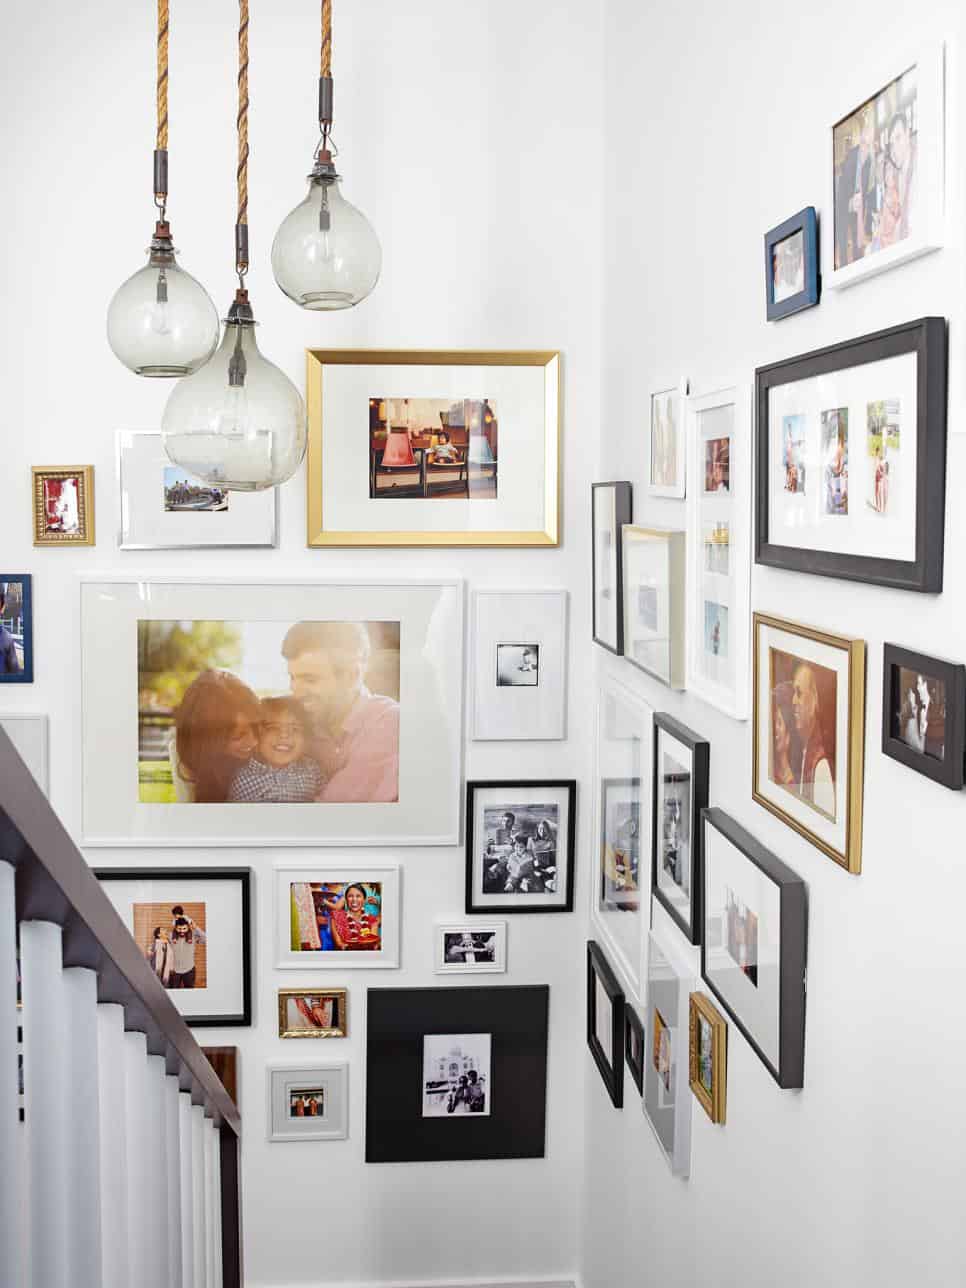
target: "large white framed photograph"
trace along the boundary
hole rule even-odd
[[[643,1109],[674,1175],[687,1178],[690,1167],[691,1107],[689,1049],[689,998],[695,984],[695,972],[685,955],[675,948],[669,936],[666,940],[651,930],[648,937],[647,998],[646,1012]]]
[[[471,737],[476,740],[558,740],[566,737],[567,616],[568,594],[567,590],[485,590],[473,592],[471,616]]]
[[[434,958],[433,969],[435,974],[506,973],[506,959],[507,925],[505,921],[438,923],[434,932]]]
[[[18,753],[32,773],[45,795],[49,794],[49,749],[48,718],[46,714],[0,713],[0,726],[9,737]]]
[[[463,589],[461,581],[370,583],[265,579],[244,581],[115,577],[81,579],[82,701],[82,831],[87,845],[281,845],[456,844],[459,839],[462,735]]]
[[[267,1140],[275,1142],[344,1139],[348,1136],[348,1064],[342,1062],[311,1065],[288,1065],[272,1064],[267,1067],[268,1124]]]
[[[685,404],[688,391],[688,379],[682,378],[677,385],[650,394],[650,429],[646,476],[647,480],[646,491],[650,496],[683,499],[686,492],[687,468],[687,436],[685,430]]]
[[[400,945],[401,879],[399,865],[373,864],[336,865],[323,863],[293,865],[277,864],[274,870],[274,905],[276,964],[277,969],[382,969],[399,967]]]

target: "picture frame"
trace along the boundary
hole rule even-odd
[[[687,507],[688,577],[687,658],[686,688],[704,701],[740,721],[749,718],[751,491],[751,406],[749,389],[742,385],[707,394],[688,395],[689,478]]]
[[[365,1162],[370,1163],[431,1162],[462,1160],[541,1158],[545,1157],[549,987],[544,986],[459,986],[424,988],[369,988],[367,998]]]
[[[710,743],[667,713],[657,712],[653,716],[654,732],[653,758],[651,876],[653,894],[691,944],[699,943],[701,930],[702,848],[701,814],[709,799]]]
[[[49,796],[49,721],[46,714],[8,713],[0,713],[0,727],[8,736],[45,795]]]
[[[861,872],[865,713],[865,642],[760,613],[754,613],[754,639],[753,799],[851,874]]]
[[[966,666],[936,658],[887,642],[883,654],[882,753],[955,792],[964,787],[964,765],[966,761]]]
[[[685,497],[687,477],[687,436],[685,430],[685,401],[689,388],[687,378],[681,378],[677,384],[651,394],[648,443],[646,462],[646,491],[649,496],[681,499]]]
[[[268,1141],[275,1142],[336,1140],[348,1138],[348,1062],[334,1062],[299,1065],[272,1063],[266,1067]]]
[[[826,237],[826,285],[840,290],[941,247],[944,240],[945,162],[944,46],[939,40],[918,49],[906,47],[884,59],[876,55],[855,60],[848,92],[843,94],[829,130],[829,205],[833,235]]]
[[[515,740],[560,740],[566,737],[568,591],[560,589],[477,589],[471,595],[471,661],[470,665],[471,737],[474,741]]]
[[[618,656],[624,655],[623,585],[623,547],[621,532],[624,525],[632,522],[632,493],[630,481],[591,484],[592,534],[592,637],[595,643]]]
[[[192,1027],[248,1027],[252,1024],[251,869],[241,867],[135,868],[94,868],[95,876],[187,1024]]]
[[[935,593],[942,591],[945,505],[947,338],[944,318],[926,317],[762,367],[756,371],[757,445],[756,562],[767,566],[913,591]]]
[[[639,1094],[643,1097],[645,1050],[645,1032],[643,1023],[636,1009],[630,1003],[625,1003],[624,1016],[624,1044],[625,1062]]]
[[[819,304],[820,284],[817,217],[814,206],[809,205],[764,234],[766,310],[767,321],[775,321]]]
[[[456,845],[460,836],[464,589],[461,581],[366,583],[265,578],[207,580],[117,575],[81,578],[82,808],[80,831],[90,846],[289,846]],[[241,721],[241,741],[235,747],[210,728],[211,712],[227,704]],[[296,744],[261,750],[259,739],[287,726]],[[333,734],[331,721],[349,706],[345,725]],[[326,680],[334,656],[348,662]],[[269,699],[273,718],[262,729],[260,719]]]
[[[805,997],[807,917],[807,889],[804,880],[718,807],[704,810],[705,881],[704,926],[701,949],[701,971],[704,982],[781,1088],[802,1088],[804,1080]]]
[[[308,421],[307,492],[308,546],[555,547],[559,542],[560,354],[556,351],[306,350],[306,384]]]
[[[559,780],[474,780],[466,784],[466,913],[493,916],[513,914],[564,913],[573,911],[575,871],[576,803],[576,779]]]
[[[693,965],[668,942],[652,930],[648,937],[643,1110],[673,1175],[686,1179],[690,1170],[691,1098],[689,1086],[688,1036],[688,1017],[689,997],[695,983]]]
[[[624,658],[635,666],[675,690],[685,686],[686,552],[686,533],[682,530],[659,529],[627,524],[622,528],[623,570]]]
[[[622,1057],[624,1034],[625,997],[619,980],[599,945],[591,939],[587,945],[587,1043],[610,1100],[616,1109],[623,1107],[623,1075],[624,1061]]]
[[[33,609],[32,600],[32,575],[28,573],[0,573],[0,684],[33,683],[34,675]]]
[[[278,1035],[279,1039],[326,1038],[339,1038],[348,1036],[348,991],[344,988],[327,988],[315,990],[304,989],[277,989],[278,1017]]]
[[[351,864],[276,862],[273,871],[274,889],[275,969],[298,970],[396,969],[400,964],[401,924],[401,871],[399,866],[380,862]]]
[[[502,921],[437,923],[434,929],[434,948],[433,969],[435,974],[506,973],[507,925]]]
[[[116,462],[119,509],[117,543],[120,550],[255,548],[275,548],[278,543],[278,488],[255,492],[221,491],[189,476],[182,467],[173,465],[166,454],[160,432],[123,430],[117,432]]]
[[[202,1050],[206,1058],[211,1065],[233,1103],[238,1107],[239,1103],[238,1085],[239,1051],[236,1046],[202,1046]]]
[[[727,1022],[707,996],[700,992],[691,992],[689,1006],[689,1080],[692,1093],[713,1123],[723,1125],[726,1121],[727,1069]]]
[[[31,466],[34,528],[33,545],[39,547],[93,546],[95,542],[95,514],[94,465],[79,466]]]

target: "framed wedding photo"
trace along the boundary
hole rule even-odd
[[[573,911],[575,869],[574,865],[576,780],[536,781],[512,780],[468,781],[466,792],[466,913],[492,915],[564,912]]]
[[[503,921],[436,924],[434,936],[434,974],[505,973],[506,967],[507,925]]]
[[[560,355],[555,351],[500,352],[470,351],[307,350],[308,458],[308,546],[557,546],[558,542]]]
[[[639,1094],[643,1096],[645,1051],[645,1032],[643,1023],[636,1009],[630,1003],[625,1003],[625,1039],[624,1044],[625,1062]]]
[[[865,707],[865,642],[756,613],[754,619],[753,798],[850,873],[861,872]]]
[[[727,1023],[710,1000],[701,992],[693,992],[690,997],[689,1022],[689,1078],[691,1091],[713,1123],[724,1124],[726,1119],[727,1059]]]
[[[623,1107],[623,1056],[625,997],[619,981],[601,948],[593,941],[587,941],[587,1008],[586,1027],[587,1043],[613,1106],[619,1109]]]
[[[948,788],[958,791],[964,787],[964,761],[966,757],[966,669],[963,665],[931,657],[887,642],[884,646],[883,671],[882,747],[884,754]]]
[[[946,322],[931,316],[757,369],[757,499],[755,555],[758,564],[908,590],[937,593],[942,590],[946,470]]]
[[[32,467],[34,533],[33,546],[93,546],[95,542],[94,513],[94,466],[88,465],[63,467],[43,466]]]
[[[278,1035],[281,1039],[346,1037],[348,1032],[347,1006],[348,1002],[347,989],[341,988],[321,990],[278,989]]]
[[[688,379],[682,379],[677,385],[652,394],[650,400],[650,429],[647,462],[647,493],[652,496],[682,499],[685,495],[687,471],[687,442],[684,424],[685,401],[688,391]]]
[[[648,528],[628,524],[622,528],[623,564],[624,658],[672,688],[681,689],[685,685],[686,535],[684,531]]]
[[[617,655],[622,655],[624,650],[623,576],[623,558],[622,527],[632,522],[632,495],[630,481],[592,484],[592,637],[595,642]]]
[[[345,1139],[348,1135],[348,1063],[327,1063],[316,1065],[290,1065],[270,1064],[267,1068],[268,1116],[268,1140],[274,1142],[289,1142]]]
[[[700,813],[708,804],[709,785],[710,743],[664,712],[654,714],[652,853],[652,889],[656,898],[691,943],[700,943],[702,870]]]
[[[372,864],[348,866],[322,864],[276,865],[274,872],[274,908],[277,969],[333,970],[396,968],[400,963],[401,879],[398,865]]]
[[[471,596],[471,661],[470,665],[471,737],[475,740],[560,740],[566,735],[568,593],[564,590],[484,590],[477,590]]]
[[[814,207],[807,207],[764,234],[767,320],[777,320],[816,305],[819,299],[818,223]]]
[[[0,684],[33,683],[34,676],[33,622],[32,617],[32,575],[25,573],[0,573]]]
[[[688,1001],[694,983],[693,968],[684,957],[652,931],[648,937],[648,960],[643,1109],[674,1176],[687,1177],[690,1170],[691,1099],[689,1087],[688,1038]]]

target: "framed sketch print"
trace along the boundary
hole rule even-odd
[[[26,573],[0,573],[0,683],[32,683],[34,678],[32,603],[32,576]]]
[[[434,974],[504,973],[506,969],[506,923],[502,921],[436,924],[434,940]]]
[[[566,737],[566,705],[568,594],[566,590],[485,590],[473,591],[471,617],[472,644],[470,670],[471,736],[474,740],[557,740]]]
[[[966,756],[966,667],[887,643],[884,647],[883,672],[882,747],[884,754],[953,790],[962,790],[964,783],[964,760]]]
[[[523,986],[369,989],[367,998],[366,1163],[460,1160],[542,1158],[545,1153],[545,1134],[549,987]]]
[[[587,941],[587,1043],[612,1103],[618,1109],[623,1107],[623,1053],[625,997],[618,979],[602,950],[594,941]]]
[[[727,1023],[710,1000],[701,992],[693,992],[690,997],[689,1016],[689,1077],[691,1091],[713,1123],[724,1124],[726,1119],[727,1057]]]
[[[308,546],[557,546],[558,540],[560,357],[556,351],[508,352],[466,351],[307,350],[308,435]]]
[[[683,689],[685,680],[686,559],[685,554],[686,536],[684,531],[647,528],[628,524],[623,527],[623,578],[624,654],[626,659],[672,688]]]
[[[623,547],[621,537],[622,527],[632,521],[632,503],[631,484],[625,481],[592,484],[592,637],[596,643],[618,655],[624,652],[623,627]]]
[[[243,868],[128,869],[130,868],[95,869],[95,874],[139,948],[186,1022],[194,1027],[251,1025],[251,869]]]
[[[645,1031],[640,1016],[632,1005],[625,1003],[624,1015],[625,1019],[624,1044],[625,1060],[639,1094],[643,1096],[645,1051]]]
[[[268,1118],[268,1140],[274,1142],[345,1139],[348,1135],[348,1063],[327,1063],[314,1065],[290,1065],[270,1064],[267,1068]]]
[[[277,865],[274,869],[276,962],[277,969],[337,970],[399,967],[400,952],[400,870],[396,865],[374,864],[346,866],[323,864]]]
[[[748,718],[751,484],[750,473],[750,400],[745,388],[734,388],[711,394],[688,397],[689,442],[688,532],[689,562],[687,632],[687,689],[738,720]]]
[[[940,247],[943,243],[944,191],[944,52],[941,43],[922,50],[905,48],[884,64],[861,59],[851,64],[856,73],[830,131],[830,209],[833,213],[834,238],[826,238],[828,267],[826,279],[832,288],[842,288]]]
[[[686,479],[687,441],[684,429],[684,404],[688,389],[687,379],[682,379],[676,386],[653,393],[650,399],[650,427],[647,478],[647,493],[652,496],[682,499],[685,495]]]
[[[61,467],[45,466],[32,468],[34,532],[33,546],[93,546],[95,542],[94,517],[94,466],[88,465]]]
[[[942,591],[946,457],[946,326],[943,318],[926,318],[758,369],[755,376],[758,407],[756,561],[770,566],[917,591]]]
[[[674,1176],[687,1177],[690,1169],[691,1098],[689,1086],[688,1039],[688,1014],[689,996],[694,984],[693,969],[652,931],[648,937],[648,961],[643,1108]]]
[[[705,894],[701,965],[703,979],[782,1088],[801,1088],[804,1075],[805,990],[807,901],[806,883],[718,807],[704,811]]]
[[[367,583],[257,579],[243,582],[113,576],[109,581],[81,578],[81,619],[83,734],[82,827],[87,845],[290,845],[457,844],[460,820],[463,587],[459,581]]]
[[[16,713],[1,713],[0,718],[0,728],[10,739],[21,758],[30,770],[45,795],[49,794],[48,727],[48,717],[44,714],[33,715]]]
[[[128,550],[239,547],[273,547],[277,545],[278,489],[247,493],[227,490],[202,482],[171,462],[164,449],[160,432],[120,431],[117,436],[117,466],[120,503],[119,548]]]
[[[316,990],[278,989],[278,1035],[280,1039],[346,1037],[348,1032],[347,1010],[348,1000],[347,989],[341,988]]]
[[[568,912],[573,910],[575,867],[574,863],[576,780],[538,781],[512,780],[467,782],[466,831],[466,914],[496,914]]]
[[[753,798],[852,874],[861,872],[861,858],[865,705],[865,642],[756,613],[754,617],[755,652],[754,671]]]
[[[766,314],[768,320],[778,320],[791,314],[816,305],[819,299],[820,283],[818,252],[818,224],[814,207],[806,207],[765,234],[764,242],[765,248]]]
[[[694,732],[665,713],[654,714],[652,851],[652,887],[654,895],[691,943],[698,943],[701,929],[701,811],[708,805],[710,744]]]

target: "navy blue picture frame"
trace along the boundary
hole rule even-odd
[[[23,624],[23,670],[12,674],[0,672],[0,684],[16,683],[32,683],[34,678],[33,671],[33,635],[32,612],[32,579],[30,574],[22,573],[0,573],[0,586],[13,582],[20,583],[22,590]]]
[[[766,233],[764,238],[766,302],[766,315],[768,320],[779,320],[794,313],[818,305],[820,294],[820,278],[818,252],[818,223],[815,208],[810,205]],[[774,296],[773,254],[775,247],[797,232],[803,233],[804,249],[804,287],[800,292],[776,303]]]

